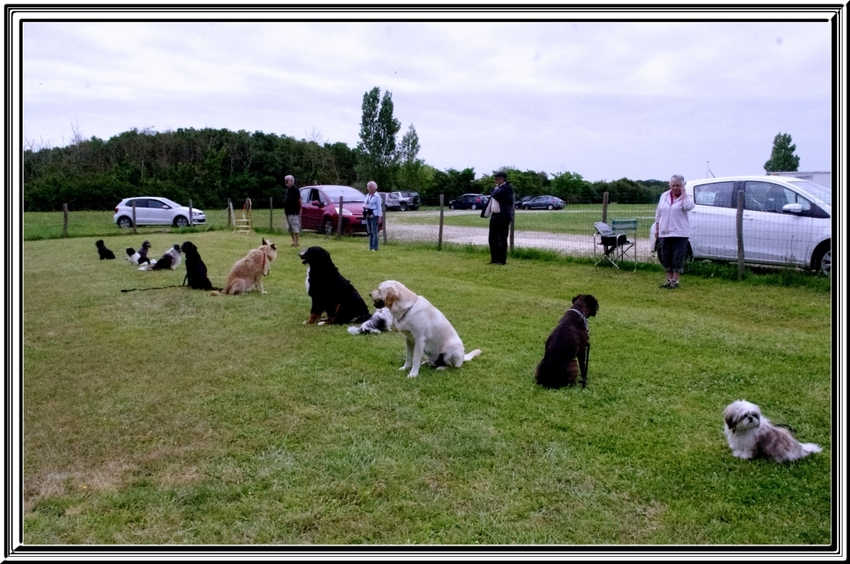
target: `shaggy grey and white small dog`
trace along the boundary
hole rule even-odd
[[[353,335],[364,334],[379,334],[382,332],[388,332],[393,330],[394,320],[389,308],[378,308],[375,312],[369,319],[365,321],[359,326],[351,326],[347,329],[349,333]]]
[[[779,463],[793,461],[823,450],[814,443],[800,443],[787,428],[772,424],[769,419],[763,416],[758,406],[744,400],[737,400],[726,407],[724,414],[724,432],[734,456],[742,459],[765,458]]]

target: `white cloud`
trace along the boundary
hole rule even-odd
[[[327,141],[357,145],[363,93],[376,86],[391,93],[403,132],[413,122],[422,146],[420,157],[439,169],[472,167],[481,174],[505,165],[550,172],[574,171],[589,179],[666,177],[675,168],[687,176],[703,174],[706,159],[729,174],[761,172],[777,131],[789,132],[797,144],[802,167],[829,168],[830,142],[831,43],[829,23],[577,22],[496,23],[478,22],[342,22],[26,23],[24,37],[24,137],[59,142],[71,138],[70,124],[76,121],[84,137],[108,138],[130,128],[221,127],[305,137],[318,132]]]

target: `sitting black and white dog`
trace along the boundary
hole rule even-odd
[[[208,290],[214,289],[210,281],[207,276],[207,268],[200,255],[195,245],[189,241],[185,241],[182,246],[182,250],[185,255],[186,275],[184,279],[184,284],[188,281],[189,287],[193,289]]]
[[[150,241],[144,241],[138,251],[131,247],[127,247],[125,251],[127,258],[133,265],[146,264],[151,265],[157,261],[151,259],[146,255],[151,246]]]
[[[105,244],[103,240],[96,241],[96,245],[100,260],[115,259],[115,255],[110,249],[106,248]]]
[[[168,269],[175,270],[180,263],[182,258],[181,252],[181,248],[179,244],[175,244],[172,248],[167,251],[157,260],[150,264],[145,265],[139,268],[139,270],[163,270]]]
[[[374,314],[359,326],[352,326],[348,327],[348,332],[353,335],[364,334],[378,334],[382,332],[388,332],[393,330],[394,326],[394,320],[389,308],[384,307],[376,310]]]

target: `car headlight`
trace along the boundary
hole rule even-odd
[[[353,214],[349,209],[343,208],[342,213],[343,216],[352,216]]]

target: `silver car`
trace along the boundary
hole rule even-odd
[[[806,180],[788,177],[768,176],[742,176],[704,179],[687,182],[685,188],[688,195],[694,199],[695,207],[689,214],[690,233],[689,242],[689,254],[695,259],[734,261],[738,260],[738,245],[736,221],[738,192],[744,195],[742,238],[745,263],[797,267],[819,271],[829,276],[831,269],[831,192],[828,187]],[[655,223],[650,228],[650,248],[655,248]]]
[[[163,197],[135,197],[123,199],[115,208],[113,220],[121,228],[132,228],[133,207],[135,203],[136,226],[151,225],[171,225],[177,227],[184,227],[189,226],[189,208]],[[205,213],[201,210],[192,208],[192,224],[197,225],[205,223]]]

